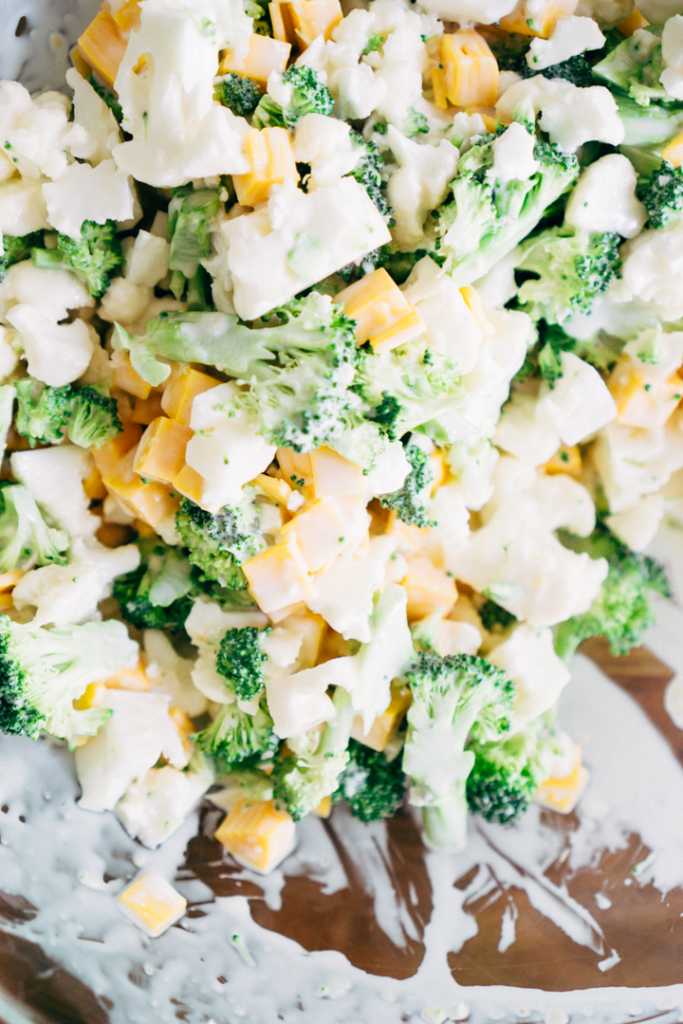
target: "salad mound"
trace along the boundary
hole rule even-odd
[[[131,835],[153,848],[170,836],[205,795],[226,813],[216,836],[240,862],[266,873],[293,849],[297,821],[342,802],[364,823],[386,818],[408,801],[432,847],[457,850],[466,843],[469,814],[512,826],[534,801],[564,814],[575,806],[588,779],[578,747],[556,724],[556,707],[579,643],[598,635],[624,655],[653,621],[655,596],[671,597],[665,571],[645,552],[665,516],[683,525],[683,294],[683,14],[657,24],[660,5],[536,0],[373,0],[343,8],[334,0],[258,4],[240,0],[107,0],[72,52],[66,92],[31,96],[19,82],[0,82],[0,443],[0,730],[69,741],[86,810],[114,812]]]

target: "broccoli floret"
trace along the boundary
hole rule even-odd
[[[93,447],[97,450],[107,441],[114,437],[122,431],[122,425],[118,415],[116,400],[107,395],[102,386],[86,385],[73,390],[72,413],[68,428],[69,437],[72,443],[84,448]]]
[[[258,763],[272,758],[276,752],[279,744],[278,738],[274,735],[272,718],[260,706],[253,715],[239,709],[236,703],[221,706],[214,720],[204,729],[192,737],[201,750],[215,759],[217,768],[220,773],[230,772],[236,768],[241,769],[256,767]]]
[[[637,191],[639,199],[643,202],[648,212],[649,224],[652,228],[666,228],[675,220],[680,217],[683,210],[683,168],[674,166],[667,161],[662,161],[660,167],[648,178],[644,182],[640,183]]]
[[[39,247],[42,243],[42,232],[38,231],[24,236],[14,236],[6,234],[2,234],[3,251],[0,255],[0,282],[4,278],[6,271],[13,265],[30,257],[34,247]]]
[[[292,65],[282,74],[282,85],[290,88],[290,99],[284,108],[267,94],[262,97],[252,117],[252,125],[257,128],[274,127],[291,127],[303,116],[314,113],[331,116],[334,110],[334,100],[330,92],[322,82],[314,69],[305,65],[300,66]]]
[[[490,632],[495,631],[495,632],[507,630],[516,620],[516,617],[491,599],[486,599],[479,609],[479,615],[485,629]]]
[[[538,787],[549,777],[557,747],[554,735],[541,720],[535,720],[523,731],[501,741],[492,743],[470,743],[467,748],[474,754],[474,764],[466,784],[467,801],[471,811],[482,816],[487,820],[505,825],[513,825],[526,812]]]
[[[403,758],[403,769],[411,780],[410,803],[423,807],[423,822],[426,840],[431,846],[460,849],[465,841],[467,807],[466,782],[475,761],[474,752],[464,749],[469,738],[483,744],[498,741],[509,732],[509,719],[515,694],[514,684],[506,674],[482,658],[462,654],[443,657],[431,652],[421,652],[417,661],[405,674],[414,700],[408,711],[408,727]]]
[[[435,477],[430,459],[417,445],[409,444],[403,449],[412,469],[400,489],[390,494],[379,495],[379,501],[382,506],[396,511],[398,518],[404,523],[422,528],[436,524],[427,516],[426,505],[430,498],[430,489]]]
[[[48,527],[29,490],[22,484],[3,484],[0,488],[0,574],[18,568],[26,569],[51,563],[66,564],[70,539],[66,531]]]
[[[59,233],[57,241],[57,250],[32,249],[33,262],[39,267],[54,268],[59,265],[73,272],[82,279],[93,297],[101,297],[106,290],[114,273],[124,262],[120,240],[116,236],[116,223],[110,220],[101,225],[91,221],[84,221],[81,228],[80,237],[76,239]]]
[[[244,700],[251,700],[259,694],[264,684],[264,672],[263,665],[267,658],[260,645],[260,631],[254,627],[228,629],[220,643],[216,660],[217,671],[227,679],[237,696]],[[264,630],[262,635],[267,635],[271,630]]]
[[[376,751],[351,738],[348,749],[349,760],[339,777],[338,786],[332,796],[333,802],[346,801],[353,816],[365,822],[380,820],[393,815],[402,802],[405,794],[406,782],[400,755],[389,762],[384,753]]]
[[[237,591],[246,589],[246,579],[240,568],[241,563],[257,554],[264,546],[263,540],[256,531],[255,511],[246,499],[240,506],[225,506],[217,513],[208,512],[184,497],[176,517],[176,526],[191,563],[197,566],[208,579],[217,581],[228,590]]]
[[[537,170],[527,179],[510,181],[490,180],[488,172],[493,165],[495,134],[491,133],[461,157],[451,184],[452,199],[439,208],[437,229],[439,254],[447,256],[445,267],[461,287],[481,277],[499,260],[518,245],[539,222],[546,208],[569,189],[579,173],[579,164],[574,154],[564,152],[557,145],[537,140],[534,146],[534,156],[538,164]],[[524,127],[529,131],[529,125],[523,120]]]
[[[148,320],[144,337],[134,337],[119,329],[114,338],[114,345],[130,349],[132,366],[150,383],[159,384],[169,373],[169,366],[157,362],[156,357],[212,365],[248,385],[238,398],[239,404],[254,412],[260,422],[260,433],[271,444],[290,447],[300,452],[309,452],[326,444],[341,434],[345,427],[343,417],[347,410],[359,404],[350,389],[355,359],[355,322],[344,314],[341,305],[334,306],[329,297],[313,292],[304,298],[294,300],[276,311],[279,326],[250,329],[239,323],[236,316],[220,313],[172,313]]]
[[[73,743],[77,737],[94,735],[111,713],[108,709],[74,710],[73,701],[81,697],[89,684],[108,677],[137,654],[137,646],[128,636],[125,626],[116,621],[96,622],[61,627],[50,630],[16,623],[3,614],[0,618],[0,731],[16,735],[23,734],[35,739],[42,730]]]
[[[411,107],[408,112],[408,116],[403,126],[403,134],[409,138],[412,138],[420,134],[425,134],[429,132],[429,126],[427,118],[424,114]]]
[[[683,128],[683,110],[680,106],[666,107],[659,102],[644,106],[627,96],[616,93],[614,97],[617,104],[619,116],[625,130],[622,147],[643,147],[660,146],[679,134]]]
[[[316,808],[322,799],[333,794],[337,790],[339,777],[349,761],[348,747],[354,714],[350,694],[341,687],[337,687],[333,698],[335,717],[325,725],[317,746],[311,749],[312,739],[308,734],[287,740],[287,745],[292,755],[276,761],[273,776],[275,800],[288,811],[296,822]]]
[[[620,237],[614,233],[595,234],[581,231],[573,232],[564,228],[552,228],[534,237],[521,246],[521,259],[516,263],[519,270],[536,275],[522,284],[517,297],[520,307],[535,320],[543,319],[549,324],[561,324],[575,312],[589,313],[596,295],[607,289],[614,278],[619,276],[621,265],[619,253]]]
[[[93,74],[87,79],[96,92],[109,108],[118,122],[121,123],[123,119],[123,111],[116,95],[104,86],[97,82]]]
[[[657,593],[666,598],[672,597],[670,585],[663,567],[652,558],[635,553],[615,537],[604,524],[599,523],[591,535],[584,540],[561,531],[559,536],[565,545],[578,552],[588,552],[592,558],[607,558],[609,572],[590,608],[585,613],[573,617],[556,627],[555,648],[559,656],[569,659],[582,641],[595,636],[605,636],[614,655],[625,654],[641,641],[644,631],[653,624],[654,616],[650,604],[650,593]]]
[[[186,185],[174,190],[168,209],[168,228],[171,239],[169,266],[172,271],[181,273],[185,279],[193,279],[200,268],[200,260],[209,256],[212,250],[210,233],[211,223],[218,211],[220,203],[220,190],[212,188],[194,189],[192,185]],[[180,294],[175,297],[182,297],[183,287]]]
[[[234,73],[228,73],[215,85],[215,94],[220,103],[228,108],[237,115],[247,118],[253,114],[262,97],[261,90],[255,81],[245,76]]]
[[[107,441],[121,432],[122,426],[118,416],[116,400],[108,396],[104,386],[88,385],[79,388],[69,385],[58,387],[45,386],[41,391],[35,381],[28,379],[16,383],[18,407],[15,423],[16,431],[27,438],[32,447],[38,442],[44,444],[59,443],[67,432],[72,442],[83,448],[99,448]]]
[[[190,562],[177,550],[156,539],[152,541],[142,540],[138,544],[141,554],[141,563],[137,568],[117,578],[113,587],[113,597],[118,601],[124,618],[137,628],[167,629],[174,631],[181,630],[192,609],[193,598],[200,591],[193,580]]]
[[[382,177],[383,162],[378,149],[372,142],[367,141],[358,133],[352,131],[351,136],[353,143],[362,148],[363,152],[355,168],[349,175],[361,184],[381,214],[390,225],[393,211],[386,198],[385,193],[387,184]]]
[[[661,29],[650,29],[646,28],[637,31],[611,50],[606,57],[593,67],[593,74],[598,81],[626,94],[640,106],[647,107],[653,102],[669,105],[675,102],[661,83],[660,77],[665,68],[662,52],[661,37]]]

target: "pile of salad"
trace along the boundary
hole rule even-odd
[[[114,812],[130,835],[153,848],[175,831],[205,794],[226,814],[215,835],[241,863],[267,873],[294,847],[296,822],[342,801],[364,822],[391,816],[405,801],[420,811],[426,843],[455,850],[465,843],[468,813],[511,825],[535,799],[559,811],[572,810],[588,777],[578,748],[554,723],[573,652],[587,637],[606,636],[614,653],[627,653],[652,621],[651,596],[670,594],[665,572],[645,551],[664,517],[683,518],[683,14],[683,0],[532,0],[374,0],[341,6],[334,0],[108,0],[73,50],[66,91],[31,96],[20,83],[0,83],[0,436],[5,450],[0,491],[0,729],[11,735],[67,741],[87,810]]]

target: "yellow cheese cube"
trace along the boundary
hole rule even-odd
[[[283,539],[294,537],[309,572],[315,572],[332,563],[340,553],[344,545],[346,527],[332,500],[328,498],[321,498],[314,501],[312,505],[297,515],[284,525],[281,532]]]
[[[112,17],[116,23],[123,32],[128,32],[139,25],[140,21],[140,4],[141,0],[128,0],[116,11],[112,13]]]
[[[311,812],[318,817],[325,819],[329,818],[332,810],[332,801],[330,796],[327,796],[322,799],[317,807]]]
[[[207,482],[197,471],[188,465],[184,465],[175,478],[173,482],[174,489],[192,501],[196,504],[201,505]]]
[[[103,473],[103,481],[109,492],[113,494],[130,514],[154,528],[166,517],[175,513],[179,507],[180,499],[175,491],[156,481],[144,482],[134,470],[135,451],[130,451],[111,472]]]
[[[448,99],[446,87],[446,79],[443,67],[434,67],[430,73],[431,81],[434,94],[434,101],[437,107],[444,110],[448,108]]]
[[[345,313],[356,321],[356,340],[359,345],[369,340],[374,345],[390,330],[414,313],[417,318],[404,326],[409,336],[401,336],[392,344],[388,343],[383,346],[385,350],[391,348],[420,334],[424,328],[419,317],[410,303],[384,268],[380,268],[339,292],[334,300],[343,304]]]
[[[500,20],[499,25],[503,30],[546,39],[550,36],[558,18],[573,15],[579,0],[549,0],[544,4],[542,12],[538,13],[535,9],[536,4],[527,0],[521,0],[511,13]]]
[[[259,485],[268,497],[282,506],[286,506],[292,490],[285,480],[264,474],[259,474],[252,482]]]
[[[137,448],[133,467],[136,473],[144,477],[172,484],[185,465],[185,452],[187,444],[193,435],[192,430],[164,416],[160,416],[149,425],[142,436]]]
[[[582,765],[581,756],[581,747],[575,746],[575,762],[571,772],[562,778],[552,777],[545,781],[535,793],[534,800],[542,806],[563,814],[568,814],[573,811],[582,795],[589,781],[589,771]]]
[[[141,399],[146,399],[152,390],[151,386],[133,369],[128,352],[116,349],[112,354],[111,359],[113,366],[113,372],[112,381],[113,385]]]
[[[102,682],[96,682],[88,685],[82,695],[73,701],[73,707],[77,710],[88,710],[93,708],[106,706],[107,694],[107,688]]]
[[[219,74],[223,75],[229,72],[234,72],[247,76],[265,87],[270,73],[274,71],[282,72],[286,69],[291,49],[291,44],[270,37],[252,33],[249,40],[249,49],[245,58],[239,60],[230,49],[226,51],[220,63]]]
[[[442,569],[434,565],[432,561],[424,557],[417,557],[408,562],[408,572],[402,582],[408,594],[407,612],[409,620],[421,619],[442,608],[446,616],[457,600],[457,591],[455,581]]]
[[[92,456],[96,467],[103,477],[110,472],[115,471],[122,459],[133,449],[138,445],[142,432],[141,427],[129,421],[123,421],[123,428],[122,432],[103,444],[100,448],[92,450]]]
[[[326,447],[322,447],[310,453],[310,460],[312,472],[314,492],[317,498],[328,496],[334,497],[364,495],[366,488],[366,479],[361,468],[332,449]]]
[[[0,575],[0,592],[7,591],[13,589],[23,576],[24,572],[19,569],[14,569]]]
[[[275,38],[298,45],[300,51],[304,51],[317,36],[323,35],[326,40],[330,38],[333,29],[342,20],[343,14],[339,0],[285,0],[285,2],[270,3],[269,7]]]
[[[127,45],[127,37],[116,22],[107,8],[102,8],[85,31],[78,39],[78,48],[83,58],[108,86],[112,87]]]
[[[618,32],[625,37],[631,37],[637,30],[645,28],[650,24],[636,8],[630,16],[630,17],[616,26]]]
[[[380,353],[389,351],[416,338],[424,332],[425,326],[417,311],[412,306],[410,311],[399,321],[370,339],[371,346],[375,352]]]
[[[291,448],[284,447],[277,449],[276,456],[282,475],[286,482],[300,488],[305,494],[308,487],[313,494],[312,481],[313,472],[312,463],[312,455],[305,453],[297,453]]]
[[[233,175],[233,182],[240,205],[253,207],[268,200],[274,187],[282,184],[286,177],[298,182],[299,176],[296,166],[292,144],[287,130],[279,127],[270,127],[260,131],[252,127],[248,132],[245,141],[246,156],[250,164],[250,171],[243,174]]]
[[[617,363],[607,381],[607,385],[617,405],[619,422],[625,425],[645,429],[658,429],[664,426],[677,407],[683,395],[683,379],[675,372],[665,381],[648,382],[629,358],[623,358]]]
[[[564,473],[576,479],[580,479],[582,468],[582,461],[580,452],[577,445],[569,447],[561,445],[557,452],[553,455],[551,459],[540,468],[548,475],[553,475]]]
[[[325,621],[320,615],[312,613],[304,607],[301,611],[297,610],[289,615],[283,624],[288,629],[301,635],[302,641],[297,658],[297,665],[302,669],[312,667],[317,664],[327,628]]]
[[[183,426],[189,426],[193,400],[198,395],[217,386],[220,382],[216,378],[195,369],[188,364],[176,363],[172,369],[161,397],[161,408],[165,414]]]
[[[378,752],[384,750],[388,743],[395,736],[411,702],[410,690],[402,684],[394,683],[391,689],[391,702],[385,711],[375,719],[368,733],[363,732],[363,718],[358,716],[354,719],[351,734],[352,738]]]
[[[672,164],[673,167],[679,167],[683,161],[683,134],[677,136],[662,149],[661,154],[662,158]]]
[[[644,387],[644,379],[641,373],[634,368],[630,360],[622,359],[617,362],[607,381],[608,388],[615,402],[619,415],[627,408],[632,398]]]
[[[249,802],[244,800],[235,803],[214,836],[239,863],[262,874],[267,874],[277,866],[293,849],[295,837],[295,823],[287,812],[277,809],[273,801],[257,801]]]
[[[139,691],[146,691],[150,689],[151,683],[141,660],[135,668],[128,668],[122,667],[113,675],[102,681],[101,685],[107,688],[120,689]]]
[[[187,904],[185,898],[158,873],[151,871],[139,877],[117,897],[121,910],[150,937],[158,937],[184,915]]]
[[[169,715],[177,729],[185,753],[188,759],[192,756],[194,745],[190,740],[191,735],[196,731],[191,720],[181,708],[174,706],[169,709]]]
[[[95,465],[88,477],[83,482],[83,488],[87,496],[92,500],[101,500],[105,498],[107,494],[106,488],[103,485],[101,474]]]
[[[242,569],[247,579],[250,591],[263,611],[269,613],[306,600],[310,593],[307,566],[293,536],[289,536],[286,541],[266,549],[251,559],[243,563]]]
[[[130,411],[129,417],[130,421],[146,426],[150,424],[158,417],[164,414],[162,403],[162,392],[156,391],[151,392],[148,398],[144,399],[134,399]]]
[[[448,99],[452,105],[462,107],[477,105],[487,108],[494,107],[498,94],[499,71],[496,59],[485,39],[473,29],[464,29],[452,34],[444,34],[441,39],[440,55],[444,78],[444,86]]]

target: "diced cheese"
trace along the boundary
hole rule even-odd
[[[304,453],[298,453],[289,448],[277,448],[276,457],[281,470],[286,480],[295,483],[302,480],[305,482],[300,486],[305,486],[307,481],[312,477],[313,469],[312,454]]]
[[[110,357],[113,367],[113,374],[112,381],[113,385],[141,399],[147,399],[152,389],[150,385],[133,369],[128,352],[123,350],[115,350]]]
[[[291,178],[295,182],[299,180],[292,144],[287,130],[279,127],[269,127],[260,131],[254,128],[250,129],[245,140],[245,150],[251,169],[248,173],[232,176],[238,200],[242,206],[253,207],[264,202],[269,198],[274,187],[283,183],[286,178]],[[304,2],[315,2],[315,0],[304,0]]]
[[[419,315],[383,267],[378,269],[344,289],[335,297],[335,301],[343,303],[345,313],[356,321],[356,339],[359,346],[369,340],[376,352],[388,351],[420,335],[426,329]]]
[[[115,496],[125,509],[155,529],[166,517],[175,513],[181,503],[176,491],[157,481],[144,482],[134,470],[135,451],[129,451],[116,467],[103,474],[103,481],[109,492]]]
[[[185,898],[158,873],[151,870],[138,878],[117,897],[121,911],[150,937],[156,938],[184,916],[187,904]]]
[[[285,480],[269,476],[265,474],[260,474],[254,479],[253,483],[261,487],[265,494],[280,505],[287,507],[290,497],[292,493],[292,489]]]
[[[443,85],[448,99],[452,105],[461,107],[478,106],[489,108],[494,105],[498,96],[499,71],[496,59],[485,39],[473,29],[462,29],[455,33],[442,35],[440,49],[441,63],[443,67]],[[436,89],[441,97],[441,84],[439,80]]]
[[[321,35],[327,40],[336,26],[342,20],[343,14],[339,0],[285,0],[285,2],[270,3],[269,7],[275,38],[297,45],[301,51],[305,51],[315,38]]]
[[[323,447],[312,452],[309,456],[310,460],[314,491],[317,498],[328,496],[361,495],[365,493],[367,479],[363,474],[361,467],[355,463],[345,458],[332,449]]]
[[[382,751],[395,735],[411,703],[411,695],[408,687],[401,684],[394,683],[391,690],[391,702],[385,711],[375,719],[367,734],[363,729],[363,718],[357,715],[354,719],[351,734],[352,738],[376,751]]]
[[[229,72],[236,72],[252,79],[265,87],[269,76],[273,72],[282,72],[286,69],[292,45],[283,41],[255,33],[250,36],[248,52],[244,57],[239,57],[232,49],[225,52],[219,67],[219,74],[223,75]]]
[[[107,493],[106,488],[103,483],[101,475],[96,466],[93,466],[91,473],[83,482],[83,488],[87,496],[92,500],[102,500],[107,497]]]
[[[617,31],[625,37],[631,37],[636,31],[647,27],[649,23],[635,7],[632,13],[626,20],[619,23],[616,27]]]
[[[675,372],[665,380],[648,381],[632,360],[627,357],[618,361],[606,383],[618,408],[618,422],[626,426],[652,430],[663,427],[676,409],[683,396],[683,379]]]
[[[577,445],[570,446],[560,445],[556,453],[540,468],[546,473],[550,475],[565,473],[576,479],[580,479],[582,468],[582,461],[580,452]]]
[[[533,799],[543,807],[564,814],[568,814],[572,812],[578,803],[589,781],[589,772],[582,764],[580,747],[576,745],[574,755],[575,759],[573,768],[569,774],[562,777],[552,777],[541,784]]]
[[[123,431],[103,444],[100,448],[92,450],[92,456],[96,467],[103,477],[108,473],[115,471],[122,459],[133,449],[137,447],[142,433],[141,427],[130,421],[123,421]]]
[[[137,448],[133,466],[136,473],[172,485],[185,464],[185,454],[187,443],[193,435],[191,429],[161,415],[151,423],[144,432]]]
[[[268,548],[243,564],[242,569],[247,579],[251,592],[262,610],[268,613],[305,600],[309,596],[308,571],[307,564],[297,545],[295,538],[291,535],[286,541]]]
[[[332,810],[332,800],[330,796],[327,796],[322,799],[317,807],[313,809],[312,813],[318,817],[325,819],[329,818]]]
[[[679,167],[683,161],[683,134],[677,136],[662,149],[661,153],[662,159],[668,161],[674,167]]]
[[[140,21],[140,4],[141,0],[128,0],[116,9],[112,11],[112,17],[121,30],[125,32],[137,27]]]
[[[269,874],[293,849],[295,837],[295,823],[287,812],[277,809],[273,801],[243,801],[236,802],[216,832],[214,836],[239,863],[262,874]]]
[[[98,73],[108,86],[112,87],[125,52],[127,43],[126,37],[108,9],[103,7],[85,31],[78,39],[78,47],[81,54],[90,67]]]
[[[446,616],[457,600],[457,591],[454,579],[443,570],[434,565],[428,558],[418,557],[409,561],[408,572],[401,583],[408,593],[408,620],[421,619],[442,608]]]
[[[321,498],[284,525],[281,532],[284,539],[294,537],[309,572],[315,572],[332,563],[345,547],[345,525],[332,498]]]
[[[130,407],[129,419],[142,425],[148,426],[157,418],[163,415],[163,408],[161,403],[162,393],[158,391],[153,391],[147,399],[137,399]]]
[[[150,689],[151,683],[141,660],[134,668],[128,668],[122,667],[113,675],[102,681],[101,685],[108,688],[129,690],[146,691]]]
[[[535,0],[520,0],[516,7],[511,13],[500,20],[500,27],[508,32],[518,33],[529,36],[536,36],[546,39],[550,36],[559,17],[572,15],[578,5],[578,0],[550,0],[539,5]]]
[[[205,496],[208,491],[209,485],[206,479],[194,469],[188,465],[184,465],[174,480],[174,487],[179,493],[188,498],[196,504],[201,505],[205,504]]]

